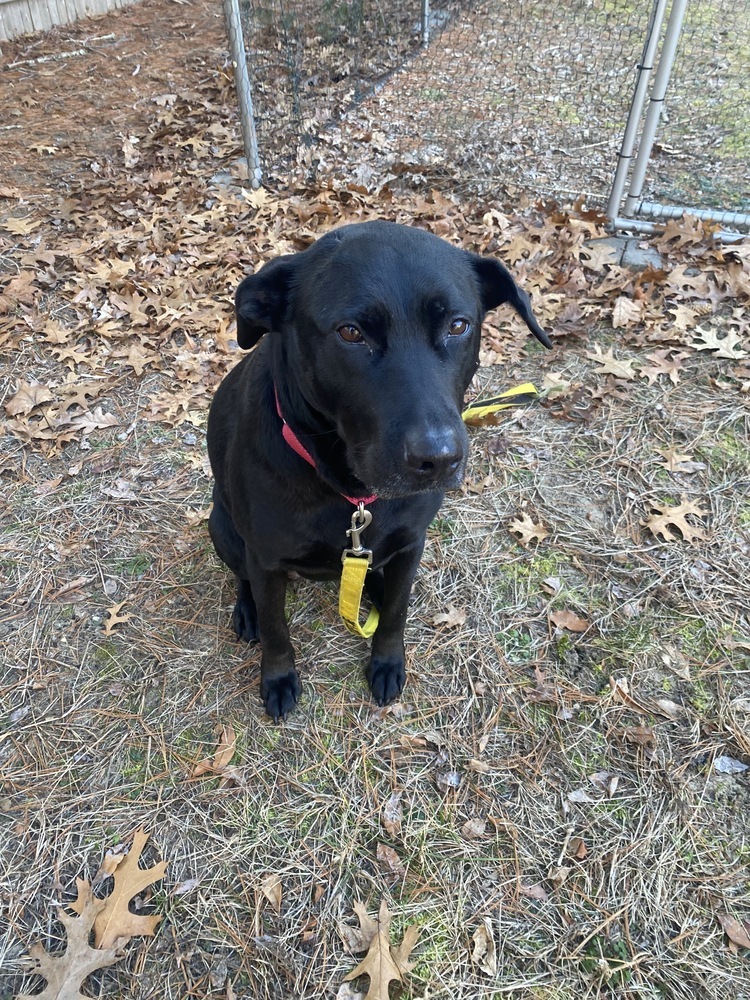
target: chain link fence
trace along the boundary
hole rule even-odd
[[[571,0],[553,5],[546,0],[442,0],[427,10],[423,0],[240,0],[255,100],[258,138],[265,171],[282,177],[303,169],[309,178],[326,173],[372,189],[383,182],[450,186],[452,190],[495,198],[548,195],[567,201],[581,196],[592,205],[606,203],[655,0]],[[648,181],[653,186],[672,184],[673,198],[730,201],[732,209],[747,203],[747,171],[750,116],[747,94],[750,71],[749,6],[747,0],[692,0],[669,93],[668,116]]]
[[[734,212],[750,212],[750,4],[745,0],[691,0],[687,5],[670,80],[642,194],[643,200]]]

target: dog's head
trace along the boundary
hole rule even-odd
[[[551,342],[532,314],[529,298],[500,262],[459,249],[423,230],[386,222],[367,222],[332,230],[304,252],[275,259],[241,283],[236,293],[237,339],[241,348],[252,348],[266,332],[274,332],[273,373],[286,419],[316,458],[322,475],[337,484],[355,477],[360,484],[386,498],[456,488],[464,475],[468,441],[461,413],[464,394],[477,367],[482,321],[487,311],[503,303],[511,303],[534,335],[548,348]]]

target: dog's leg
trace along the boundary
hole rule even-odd
[[[295,667],[294,652],[290,640],[285,613],[285,600],[287,575],[285,571],[270,572],[261,569],[249,554],[247,561],[247,572],[255,601],[260,638],[262,648],[260,693],[268,715],[276,721],[284,717],[295,707],[301,692],[301,683]]]
[[[365,578],[365,592],[375,608],[380,611],[383,606],[384,600],[384,578],[382,570],[376,569],[368,572]]]
[[[216,551],[220,559],[237,575],[237,597],[232,619],[232,625],[238,639],[253,642],[258,640],[257,612],[250,583],[245,577],[246,549],[244,541],[236,531],[230,515],[219,497],[215,486],[214,490],[212,511],[209,517],[209,532]]]
[[[238,639],[250,642],[257,642],[259,638],[257,612],[251,586],[248,580],[237,576],[237,597],[232,618],[232,625]]]
[[[423,539],[418,546],[396,555],[383,567],[383,600],[378,627],[373,637],[371,657],[366,672],[366,677],[374,698],[381,705],[391,702],[400,695],[406,680],[404,642],[403,638],[410,594],[424,544]]]

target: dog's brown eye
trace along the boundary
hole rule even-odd
[[[363,337],[359,330],[354,325],[342,325],[337,331],[342,340],[350,344],[354,344],[363,342]]]
[[[469,328],[469,322],[464,319],[459,318],[452,321],[449,328],[449,334],[453,336],[459,336],[467,332]]]

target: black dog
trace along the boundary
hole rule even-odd
[[[501,263],[457,248],[423,230],[386,222],[367,222],[331,231],[302,253],[280,257],[243,280],[236,293],[237,339],[241,348],[259,347],[228,374],[215,395],[208,422],[208,448],[215,481],[209,529],[217,554],[237,575],[237,599],[232,622],[239,639],[262,641],[261,694],[270,717],[284,717],[297,703],[301,688],[285,618],[285,591],[289,570],[314,578],[338,578],[354,505],[365,496],[373,517],[363,542],[374,553],[365,589],[381,613],[366,674],[375,701],[383,705],[398,697],[405,683],[404,629],[409,597],[428,527],[448,490],[460,486],[466,462],[468,441],[461,413],[464,394],[478,365],[481,324],[486,311],[506,302],[513,306],[536,337],[548,348],[552,345],[532,314],[529,299]]]

